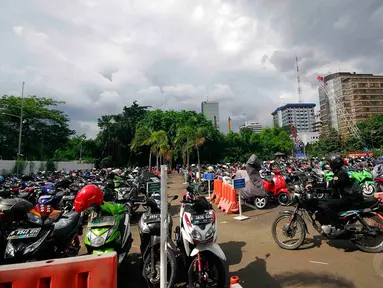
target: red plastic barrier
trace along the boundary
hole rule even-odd
[[[117,257],[115,252],[103,254],[83,256],[61,259],[33,262],[23,264],[5,265],[0,267],[0,287],[25,288],[66,288],[70,287],[77,288],[117,288]]]
[[[222,187],[222,198],[218,204],[218,208],[222,211],[227,214],[238,213],[239,209],[239,207],[237,199],[236,191],[231,185],[227,184],[223,184]]]
[[[219,203],[222,197],[222,190],[223,180],[215,179],[214,182],[214,187],[213,196],[212,194],[211,199],[214,199],[215,196],[214,204],[215,203]]]

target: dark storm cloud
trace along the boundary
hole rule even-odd
[[[378,59],[382,64],[383,57],[381,52],[383,35],[383,0],[373,0],[361,1],[357,0],[343,1],[339,0],[321,1],[289,0],[291,1],[255,1],[252,5],[254,10],[266,11],[270,13],[255,13],[266,22],[282,37],[283,48],[273,53],[270,60],[281,72],[288,71],[292,67],[290,59],[296,56],[301,58],[310,57],[310,65],[302,65],[302,73],[333,61],[336,67],[338,62],[362,59],[358,66],[366,72],[380,73],[383,69],[375,63]]]

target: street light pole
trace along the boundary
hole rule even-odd
[[[23,104],[24,100],[23,96],[24,92],[24,88],[25,82],[22,82],[22,86],[21,101],[20,119],[19,137],[18,142],[18,148],[17,159],[16,168],[16,172],[17,178],[19,175],[19,162],[21,151],[22,130],[23,122]]]

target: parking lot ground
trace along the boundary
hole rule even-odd
[[[225,253],[228,261],[230,274],[239,276],[244,288],[281,287],[383,287],[383,254],[370,254],[359,251],[349,241],[329,241],[323,238],[308,225],[310,234],[307,235],[306,244],[299,250],[290,251],[281,249],[274,241],[271,234],[271,224],[281,209],[294,209],[290,207],[284,208],[278,207],[273,209],[257,210],[244,209],[244,214],[250,218],[243,221],[233,220],[234,215],[225,215],[217,209],[218,233],[218,242]],[[139,238],[136,219],[132,221],[133,244],[127,265],[120,269],[119,278],[119,287],[146,287],[141,276],[139,253]],[[184,188],[182,177],[173,173],[169,178],[169,184],[168,195],[177,194],[181,196]],[[172,212],[175,226],[179,224],[179,200],[173,202]]]

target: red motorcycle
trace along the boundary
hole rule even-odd
[[[285,206],[290,205],[292,201],[291,193],[288,191],[285,179],[283,175],[282,176],[279,170],[272,170],[272,172],[268,172],[263,178],[264,188],[268,195],[268,199],[272,201],[278,201],[280,205]],[[258,209],[258,205],[256,205],[257,207]]]

